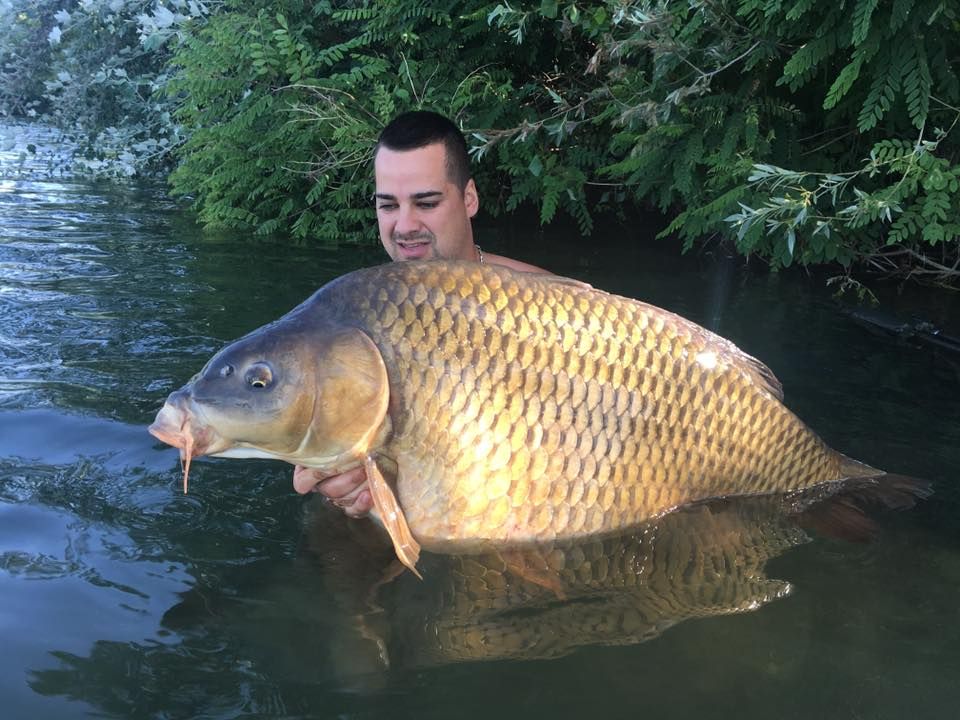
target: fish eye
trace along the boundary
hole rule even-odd
[[[221,368],[218,375],[222,378],[228,378],[234,373],[234,369],[232,365],[228,364],[224,364]]]
[[[245,374],[245,380],[247,385],[256,389],[263,389],[269,387],[272,383],[273,379],[271,366],[264,362],[258,362],[251,365],[247,370]]]

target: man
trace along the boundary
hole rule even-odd
[[[467,146],[461,131],[448,119],[434,112],[414,111],[399,115],[383,129],[374,152],[375,198],[380,239],[388,255],[395,261],[422,259],[466,260],[500,265],[526,272],[545,272],[541,268],[509,258],[484,252],[474,242],[471,220],[479,210],[479,199],[475,183],[471,176]],[[298,466],[294,470],[294,488],[301,493],[318,490],[352,517],[364,517],[373,506],[362,466],[328,478],[318,471]]]
[[[474,242],[471,221],[480,206],[475,183],[471,176],[466,142],[458,128],[447,118],[433,112],[415,111],[397,116],[382,132],[374,153],[375,181],[375,197],[380,237],[386,251],[393,260],[429,259],[470,260],[502,265],[523,271],[544,271],[532,265],[508,258],[482,252]]]

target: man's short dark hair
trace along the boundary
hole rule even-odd
[[[374,154],[382,147],[395,151],[405,151],[417,149],[436,143],[443,142],[445,149],[447,178],[463,191],[471,177],[470,164],[466,141],[461,131],[450,119],[438,113],[427,111],[409,111],[396,116],[381,132]]]

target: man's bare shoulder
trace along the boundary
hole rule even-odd
[[[537,266],[521,261],[499,255],[483,252],[483,262],[499,265],[523,272],[540,273],[550,273],[546,270]]]

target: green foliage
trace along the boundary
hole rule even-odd
[[[781,4],[772,0],[740,0],[736,15],[751,28],[753,42],[774,42],[792,51],[772,58],[763,72],[750,76],[756,98],[785,101],[806,109],[819,99],[824,112],[798,113],[789,119],[766,112],[757,115],[757,135],[771,143],[734,147],[741,164],[720,162],[730,145],[729,137],[720,142],[721,153],[706,155],[697,181],[709,194],[705,202],[689,191],[688,171],[675,167],[670,182],[684,195],[685,207],[666,231],[683,236],[686,245],[713,230],[731,238],[741,252],[761,255],[775,267],[801,263],[839,262],[844,265],[878,256],[894,245],[923,265],[932,247],[945,259],[960,256],[956,214],[960,201],[948,181],[960,172],[955,124],[960,120],[960,94],[950,54],[960,36],[957,9],[941,0],[856,0],[846,5],[809,0]],[[742,88],[737,77],[711,83],[712,98],[730,97]],[[710,126],[699,120],[693,132],[709,139]],[[729,105],[730,112],[746,103],[742,97]]]
[[[932,81],[930,75],[922,38],[916,37],[913,42],[905,47],[906,58],[903,71],[903,88],[909,116],[913,125],[919,129],[923,127],[927,119]]]
[[[740,211],[725,219],[737,228],[740,241],[763,226],[769,237],[781,238],[780,253],[807,264],[838,260],[846,265],[858,254],[876,254],[879,246],[900,246],[924,258],[917,248],[957,243],[960,239],[960,167],[937,155],[938,145],[934,142],[911,143],[899,140],[884,140],[875,145],[864,168],[843,175],[794,172],[770,165],[756,165],[749,180],[755,188],[767,189],[770,195],[758,208],[740,203]],[[834,230],[860,240],[859,244],[825,242]],[[950,268],[943,267],[933,275],[944,281],[951,280]],[[857,186],[876,178],[869,193]],[[797,234],[805,231],[804,242],[796,246]]]
[[[879,0],[856,0],[853,16],[853,31],[851,41],[852,46],[858,46],[866,40],[871,27],[871,18],[874,11],[877,7]]]
[[[47,117],[86,133],[91,162],[134,158],[121,167],[140,171],[177,153],[172,188],[193,200],[204,224],[349,242],[374,239],[369,156],[380,127],[400,110],[432,108],[455,118],[468,136],[483,207],[494,216],[533,204],[544,224],[567,216],[588,234],[597,213],[650,204],[675,216],[665,234],[677,237],[687,249],[704,237],[721,235],[744,253],[764,258],[773,268],[799,263],[852,263],[896,250],[914,258],[958,256],[957,182],[960,93],[954,49],[960,45],[960,14],[950,0],[600,0],[588,4],[557,0],[530,3],[372,0],[253,0],[204,5],[131,0],[69,0],[69,22],[53,0],[42,0],[28,23],[13,26],[24,51],[0,41],[12,68],[47,61],[45,89],[28,102]],[[22,74],[11,73],[1,91],[19,77],[18,97],[31,96]],[[0,8],[22,6],[27,0],[0,0]],[[63,31],[56,46],[46,40],[55,27]]]
[[[876,75],[872,83],[868,94],[858,115],[857,127],[860,132],[864,133],[874,128],[882,118],[891,108],[901,88],[901,83],[904,72],[904,64],[905,52],[899,52],[887,67]]]
[[[590,173],[607,156],[600,132],[579,131],[576,145],[564,142],[586,118],[548,86],[543,69],[546,58],[576,61],[582,54],[581,44],[560,42],[549,23],[530,22],[520,49],[509,31],[490,26],[485,6],[464,7],[448,0],[423,3],[359,2],[347,7],[320,2],[308,5],[289,1],[255,6],[237,1],[185,36],[173,56],[176,75],[166,89],[178,102],[176,118],[193,132],[180,151],[180,164],[171,177],[174,191],[193,197],[204,224],[250,229],[259,232],[285,231],[335,242],[354,242],[375,237],[369,162],[373,144],[383,124],[400,111],[417,108],[435,109],[457,119],[474,145],[475,174],[486,211],[496,215],[533,201],[545,223],[566,211],[586,233],[592,228],[592,212],[610,206],[612,200],[587,195]],[[529,124],[523,138],[505,135],[523,123]]]
[[[334,55],[331,69],[313,70],[313,83],[327,88],[319,104],[308,96],[292,101],[275,85],[270,91],[317,120],[298,139],[327,153],[312,161],[309,182],[324,174],[347,188],[368,177],[363,158],[380,124],[402,108],[431,107],[458,118],[470,138],[484,204],[494,215],[535,202],[545,223],[565,211],[588,233],[594,213],[629,203],[652,203],[665,211],[679,211],[666,233],[677,233],[687,248],[706,234],[726,234],[743,253],[762,255],[775,267],[800,262],[851,262],[887,242],[886,229],[901,211],[921,221],[897,225],[893,238],[910,243],[952,242],[951,222],[943,195],[922,190],[923,163],[864,168],[861,159],[871,146],[927,126],[932,106],[947,129],[931,151],[952,169],[951,109],[957,102],[957,80],[945,58],[957,33],[953,11],[932,0],[897,1],[855,0],[851,11],[825,0],[743,0],[731,3],[609,2],[589,9],[566,3],[474,5],[455,13],[449,4],[360,3],[312,20],[313,36],[303,40],[316,51],[349,46],[349,53]],[[252,207],[243,184],[224,174],[235,198],[222,191],[202,196],[207,220],[256,224],[277,214],[267,205]],[[794,185],[770,185],[769,175],[754,169],[795,163]],[[225,165],[220,156],[196,174],[200,188]],[[335,124],[360,127],[350,141],[332,136]],[[231,130],[228,107],[217,111],[219,133]],[[328,223],[326,231],[345,238],[346,220]],[[369,185],[347,197],[360,208]],[[287,151],[299,158],[310,151],[296,143]],[[328,204],[324,217],[338,217],[342,206]],[[940,17],[939,33],[930,33],[927,23]],[[290,67],[282,83],[296,82],[297,72]],[[195,160],[189,153],[175,180]],[[258,217],[234,213],[227,208],[245,209]],[[335,65],[348,57],[350,70]]]
[[[4,72],[0,77],[0,98],[4,98],[3,114],[37,119],[64,130],[77,149],[70,170],[101,176],[121,177],[167,171],[171,160],[170,151],[181,142],[180,128],[173,122],[169,107],[156,93],[167,81],[164,65],[167,58],[166,43],[192,12],[184,2],[174,4],[183,10],[175,12],[161,4],[140,0],[0,0],[0,18],[17,30],[0,40]],[[197,2],[188,4],[201,12]]]
[[[56,22],[55,16],[60,9],[60,2],[56,0],[41,0],[24,7],[0,0],[0,21],[7,37],[0,45],[0,117],[27,118],[35,117],[45,109],[43,81],[50,78],[36,70],[50,66],[52,50],[48,37]]]

